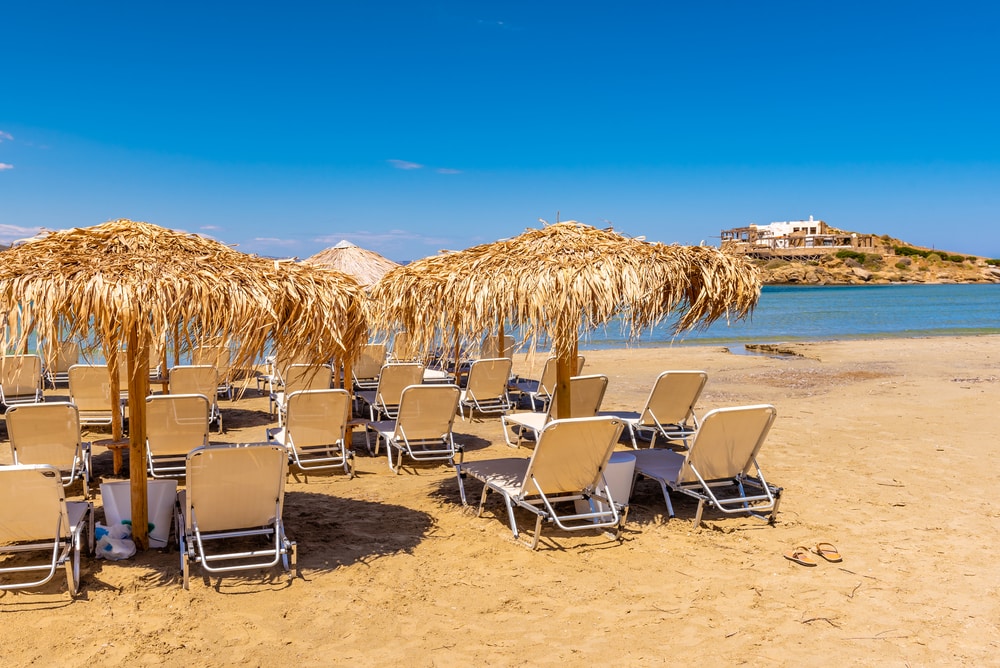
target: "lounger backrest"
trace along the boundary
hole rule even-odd
[[[393,341],[392,350],[392,358],[397,361],[408,361],[417,360],[419,356],[417,349],[412,344],[412,340],[409,333],[405,331],[401,331],[396,334]]]
[[[717,409],[706,414],[694,440],[691,445],[679,474],[678,483],[697,481],[692,465],[705,481],[731,478],[745,472],[749,472],[776,416],[775,407],[768,405],[753,405],[740,407]]]
[[[600,483],[601,477],[621,433],[624,424],[618,419],[611,417],[587,417],[552,421],[547,424],[541,432],[526,473],[521,492],[522,497],[537,495],[540,491],[547,495],[578,492],[594,488]]]
[[[112,402],[111,393],[111,381],[109,369],[106,365],[73,365],[68,371],[69,392],[72,401],[80,411],[90,412],[99,411],[112,411],[113,407],[117,407],[117,399]],[[121,390],[127,389],[122,385]]]
[[[292,443],[299,448],[321,445],[331,445],[344,438],[351,402],[350,394],[344,389],[301,390],[291,394],[288,399],[285,427]]]
[[[57,527],[62,538],[71,534],[61,475],[54,467],[41,465],[16,465],[12,466],[0,466],[0,543],[27,541],[54,540]]]
[[[503,357],[510,359],[512,358],[515,345],[515,340],[513,336],[507,335],[504,336],[503,352],[498,352],[497,347],[497,335],[485,337],[480,349],[481,358],[488,359]]]
[[[412,385],[422,384],[424,368],[420,363],[392,363],[383,366],[379,378],[379,382],[376,394],[377,401],[382,405],[393,406],[399,405],[403,390]]]
[[[34,394],[41,386],[41,358],[37,355],[4,355],[0,360],[0,384],[3,388],[4,395],[10,397]]]
[[[150,396],[146,398],[146,434],[148,447],[153,456],[184,455],[195,449],[208,443],[210,402],[203,394],[171,394]]]
[[[539,382],[539,390],[549,394],[553,394],[555,390],[557,381],[557,358],[551,357],[546,360]],[[584,356],[578,354],[575,376],[581,375],[585,362]]]
[[[282,510],[288,456],[287,450],[281,445],[256,443],[247,445],[216,445],[199,448],[188,454],[186,468],[185,514],[190,527],[193,508],[197,521],[199,530],[205,532],[257,528],[273,524]]]
[[[284,370],[284,391],[286,397],[295,392],[310,390],[330,389],[332,381],[332,368],[328,365],[306,364],[292,364]]]
[[[227,346],[203,346],[192,349],[192,365],[201,366],[214,366],[217,370],[220,380],[224,380],[228,377],[232,362],[232,350]]]
[[[370,343],[363,346],[361,353],[352,368],[352,373],[356,379],[372,379],[378,377],[386,359],[386,346],[382,343]]]
[[[396,422],[396,434],[411,441],[441,438],[451,432],[453,423],[458,407],[460,392],[458,386],[448,384],[426,385],[415,384],[407,387],[403,390]]]
[[[511,372],[512,364],[510,359],[503,357],[491,359],[482,359],[474,361],[470,367],[466,388],[468,394],[480,401],[495,399],[504,395]]]
[[[80,423],[77,407],[71,403],[58,402],[11,406],[6,414],[7,427],[15,464],[47,464],[63,470],[70,470],[81,453]]]
[[[655,383],[642,414],[640,424],[644,426],[655,426],[657,422],[661,425],[684,423],[690,417],[707,381],[707,373],[703,371],[667,371],[660,374]]]
[[[607,376],[601,375],[591,375],[587,376],[577,376],[570,379],[571,407],[571,414],[573,418],[594,417],[600,409],[608,382]],[[549,420],[561,419],[558,411],[556,398],[554,396],[549,407]]]
[[[202,395],[211,400],[216,399],[219,382],[219,372],[215,366],[207,365],[182,365],[171,368],[169,372],[169,394],[191,394]]]
[[[79,344],[73,341],[64,341],[59,344],[55,351],[55,358],[49,366],[53,373],[66,373],[71,366],[78,363],[80,354],[80,348]]]

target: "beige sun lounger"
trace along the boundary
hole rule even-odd
[[[511,384],[511,391],[528,397],[532,411],[545,410],[555,390],[557,379],[557,357],[549,357],[544,364],[541,376],[538,380],[520,379]],[[581,376],[585,361],[584,355],[577,355],[577,366],[575,376]]]
[[[486,414],[506,414],[511,407],[507,391],[507,385],[511,372],[512,364],[510,359],[504,357],[500,358],[475,360],[471,363],[465,389],[461,392],[459,404],[462,419],[465,420],[465,409],[469,408],[470,418],[474,410]]]
[[[355,391],[376,390],[378,383],[379,375],[387,357],[386,347],[385,343],[370,343],[364,345],[358,359],[352,366],[352,378]]]
[[[535,550],[541,535],[542,521],[549,522],[566,531],[614,528],[617,540],[623,519],[604,478],[604,472],[623,428],[621,421],[610,417],[590,417],[556,420],[548,423],[541,432],[531,459],[509,458],[476,461],[461,464],[456,467],[462,503],[467,506],[463,478],[472,477],[484,483],[478,513],[481,517],[488,492],[500,493],[506,505],[510,527],[516,540],[519,535],[514,510],[515,506],[525,509],[536,515],[534,535],[530,545]],[[589,509],[581,513],[574,504],[566,504],[578,500],[589,501]]]
[[[81,425],[112,425],[113,410],[118,410],[120,415],[124,415],[121,397],[111,397],[111,377],[107,365],[78,365],[72,365],[68,371],[69,392],[72,403],[77,406]]]
[[[210,405],[208,398],[200,394],[149,395],[146,399],[146,446],[147,470],[152,478],[179,477],[185,475],[186,457],[190,451],[208,444]]]
[[[636,451],[635,476],[650,478],[660,483],[670,517],[674,516],[669,490],[698,499],[698,506],[694,521],[695,526],[700,524],[705,503],[726,514],[746,513],[774,522],[782,489],[766,483],[756,458],[777,414],[774,407],[767,404],[741,407],[717,409],[706,414],[688,450],[684,454],[667,449],[644,449]]]
[[[535,440],[548,422],[563,417],[558,414],[556,401],[550,401],[547,410],[543,412],[529,412],[501,415],[501,419],[505,440],[509,446],[516,447],[529,442],[525,438],[526,434]],[[571,400],[571,413],[574,418],[596,416],[599,410],[608,384],[608,377],[601,375],[589,375],[570,378]],[[516,440],[511,440],[509,428],[517,434]]]
[[[51,388],[55,389],[58,382],[68,383],[68,371],[69,367],[79,362],[80,352],[80,347],[78,343],[74,341],[63,341],[55,349],[55,359],[44,365],[44,373],[45,379]]]
[[[44,401],[42,382],[42,365],[41,358],[37,355],[5,355],[0,358],[0,405],[5,410],[11,406],[18,404],[40,403]]]
[[[286,538],[282,516],[288,453],[284,447],[276,444],[255,443],[243,445],[215,445],[198,448],[187,455],[186,489],[179,491],[176,517],[183,587],[189,588],[190,562],[201,564],[207,575],[236,571],[268,569],[280,563],[294,579],[297,556],[296,544]],[[255,546],[249,550],[241,541],[258,536],[268,541],[268,547]],[[219,546],[217,551],[209,551],[209,546]]]
[[[389,357],[390,361],[395,363],[416,362],[422,363],[421,357],[419,352],[413,344],[409,333],[405,331],[400,331],[394,335],[391,351]]]
[[[376,433],[375,450],[376,455],[380,441],[385,441],[389,467],[398,475],[404,454],[415,461],[444,460],[454,465],[454,456],[461,453],[454,443],[452,431],[455,416],[457,412],[460,389],[454,385],[435,384],[431,385],[410,385],[402,391],[396,419],[377,422],[371,422],[366,425],[366,443],[369,431]],[[395,465],[393,460],[399,454]]]
[[[332,381],[332,368],[328,365],[304,364],[291,364],[283,372],[284,383],[282,389],[269,394],[269,410],[272,417],[277,411],[278,423],[279,427],[283,425],[286,409],[287,398],[293,393],[308,390],[324,390],[331,389]]]
[[[407,386],[422,384],[424,375],[424,366],[417,363],[388,363],[380,371],[378,387],[373,391],[362,391],[357,393],[356,397],[358,401],[368,405],[370,418],[373,422],[380,417],[388,419],[395,419],[402,393]]]
[[[210,404],[209,423],[217,425],[220,434],[223,430],[223,424],[221,412],[217,401],[219,382],[219,374],[216,367],[207,365],[180,365],[169,369],[169,395],[201,395],[207,398]]]
[[[191,351],[192,365],[199,366],[213,366],[217,369],[218,377],[217,395],[226,396],[229,400],[233,400],[232,373],[232,351],[229,346],[221,345],[203,346],[195,348]]]
[[[91,444],[82,442],[77,407],[71,403],[60,402],[41,404],[25,404],[11,407],[6,414],[7,427],[14,464],[50,465],[60,471],[63,485],[67,487],[79,478],[82,482],[84,500],[90,497],[91,459]]]
[[[353,454],[346,445],[346,430],[351,404],[350,394],[344,389],[323,389],[293,392],[288,398],[284,426],[266,430],[267,441],[280,443],[287,448],[293,464],[304,472],[342,468],[349,477],[354,477]]]
[[[60,472],[53,467],[42,465],[16,465],[12,466],[0,466],[0,553],[16,553],[43,552],[49,556],[45,561],[34,559],[27,563],[20,559],[2,563],[0,570],[0,590],[25,589],[44,585],[53,578],[59,565],[65,566],[69,595],[74,598],[78,590],[80,570],[80,554],[85,548],[92,552],[94,547],[94,529],[93,506],[90,502],[67,502]],[[26,574],[42,573],[40,577],[25,580]]]
[[[628,429],[634,449],[638,449],[636,437],[637,432],[651,433],[650,449],[654,447],[658,436],[669,442],[682,442],[686,448],[690,439],[698,429],[698,422],[694,409],[707,381],[707,373],[703,371],[688,371],[665,371],[658,376],[643,408],[639,412],[623,411],[601,411],[599,415],[610,415],[622,419]]]

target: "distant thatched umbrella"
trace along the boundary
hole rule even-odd
[[[569,415],[569,385],[579,334],[621,317],[623,331],[631,338],[676,313],[675,331],[680,332],[707,324],[721,317],[742,318],[749,314],[759,298],[760,280],[752,264],[711,247],[668,246],[625,237],[610,230],[601,230],[572,221],[529,230],[514,238],[420,260],[390,272],[372,290],[380,328],[404,327],[419,347],[427,349],[439,331],[454,329],[458,336],[475,336],[499,323],[509,319],[529,339],[532,350],[541,336],[549,336],[557,359],[557,383],[560,415]]]
[[[147,518],[145,458],[145,398],[148,393],[149,349],[190,344],[208,339],[231,340],[236,344],[234,364],[250,365],[270,342],[283,350],[295,351],[320,359],[355,357],[368,335],[362,310],[363,291],[356,281],[342,274],[290,263],[280,263],[241,253],[216,241],[139,222],[119,220],[92,227],[55,232],[4,252],[0,259],[0,314],[20,308],[22,346],[32,330],[47,345],[54,345],[62,337],[98,340],[110,362],[125,344],[129,374],[130,456],[133,529],[138,543],[145,547]]]
[[[310,264],[336,270],[354,277],[365,287],[371,286],[379,280],[384,274],[400,265],[373,251],[361,248],[346,240],[342,240],[334,246],[326,249],[304,260],[303,263]]]

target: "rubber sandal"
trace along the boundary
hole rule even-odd
[[[812,567],[817,565],[817,562],[812,558],[809,550],[803,546],[798,546],[792,550],[785,552],[783,556],[789,560],[804,566],[808,566]]]
[[[837,549],[832,543],[826,542],[819,542],[816,546],[814,553],[829,562],[841,562],[842,558]]]

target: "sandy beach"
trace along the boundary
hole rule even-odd
[[[70,602],[62,576],[38,591],[0,594],[0,631],[5,665],[53,664],[324,665],[635,665],[710,661],[721,664],[780,665],[994,665],[1000,644],[1000,573],[991,556],[1000,521],[995,494],[1000,464],[990,451],[1000,431],[1000,336],[787,344],[785,356],[736,355],[716,346],[586,351],[586,371],[610,376],[604,409],[639,409],[658,373],[668,369],[704,369],[710,377],[696,412],[749,403],[772,403],[779,415],[759,460],[769,480],[785,489],[776,524],[707,512],[700,529],[692,526],[695,504],[675,497],[676,518],[668,520],[659,486],[644,480],[634,489],[625,539],[618,544],[597,533],[568,535],[548,528],[537,553],[513,542],[501,504],[494,497],[481,518],[460,504],[453,468],[419,464],[393,476],[384,457],[368,457],[361,434],[354,435],[358,476],[351,481],[341,474],[288,479],[285,514],[287,532],[299,545],[299,575],[290,583],[279,570],[207,579],[197,570],[189,592],[181,588],[177,548],[147,551],[124,563],[84,558],[81,595]],[[263,441],[268,400],[251,390],[238,402],[221,401],[228,432],[212,440],[234,442]],[[466,459],[529,455],[503,445],[498,418],[456,422],[456,440],[466,445]],[[834,542],[844,561],[807,568],[782,558],[786,549]],[[112,480],[111,454],[95,447],[97,475]],[[514,369],[531,374],[527,360],[518,356]],[[0,463],[11,462],[6,442],[0,446]]]

